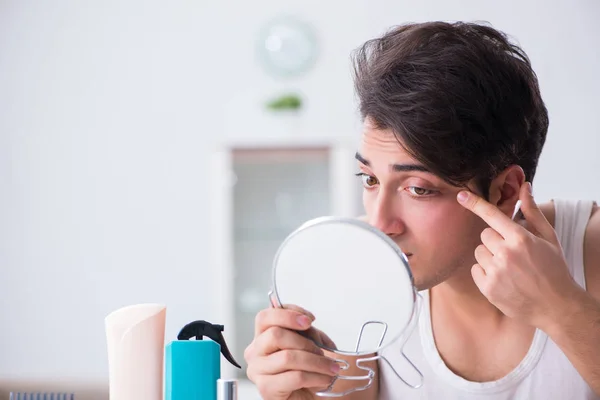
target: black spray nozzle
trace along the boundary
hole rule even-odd
[[[188,340],[194,337],[197,340],[202,340],[204,335],[208,337],[219,344],[223,355],[229,362],[238,368],[242,367],[235,361],[228,348],[222,333],[224,329],[223,325],[212,324],[203,320],[199,320],[186,324],[180,331],[177,337],[178,340]]]

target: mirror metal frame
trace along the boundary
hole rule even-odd
[[[356,352],[328,348],[324,344],[313,341],[320,348],[339,355],[356,357],[356,367],[366,372],[366,375],[358,376],[345,376],[341,375],[335,378],[330,386],[325,390],[315,393],[321,397],[341,397],[353,392],[365,390],[371,386],[375,378],[375,371],[362,364],[372,361],[381,360],[387,363],[397,377],[410,387],[415,389],[421,387],[423,383],[423,375],[402,350],[402,355],[414,369],[420,377],[420,381],[417,385],[413,385],[404,380],[387,359],[381,354],[382,350],[401,339],[401,349],[415,327],[420,313],[421,297],[415,286],[412,272],[406,256],[392,239],[376,228],[361,220],[345,217],[336,217],[330,216],[316,218],[305,223],[288,235],[279,247],[273,260],[271,289],[269,293],[269,299],[273,307],[284,308],[280,298],[276,283],[277,273],[277,265],[280,254],[290,240],[295,236],[306,229],[318,225],[332,223],[344,223],[357,226],[373,233],[385,242],[398,256],[406,269],[411,284],[413,295],[412,313],[404,328],[383,346],[384,334],[377,348],[362,352],[358,351],[359,335]],[[336,380],[368,380],[366,385],[350,389],[344,392],[336,393],[332,392]],[[335,359],[342,365],[340,369],[345,370],[349,368],[349,363],[342,359]]]

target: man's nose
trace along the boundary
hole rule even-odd
[[[369,223],[373,226],[389,236],[397,236],[402,234],[405,230],[405,226],[401,218],[394,209],[394,199],[393,197],[380,192],[380,193],[376,201],[374,209],[369,219],[370,219]]]

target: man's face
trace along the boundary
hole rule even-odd
[[[391,131],[374,129],[367,119],[365,124],[357,159],[364,187],[363,200],[368,222],[391,237],[408,257],[416,285],[419,290],[430,288],[445,280],[458,270],[467,271],[476,262],[473,255],[474,250],[480,242],[480,233],[485,227],[483,221],[458,203],[456,197],[460,189],[445,182],[440,178],[429,172],[400,146],[397,139]]]

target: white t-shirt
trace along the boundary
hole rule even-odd
[[[557,345],[542,330],[536,330],[533,341],[527,354],[518,366],[507,375],[499,380],[488,382],[471,382],[455,374],[446,367],[437,350],[432,332],[428,291],[422,291],[423,299],[420,318],[416,327],[404,346],[404,352],[410,360],[423,374],[423,385],[416,390],[408,386],[394,374],[392,368],[396,370],[405,381],[414,386],[419,382],[418,376],[403,357],[400,344],[392,345],[382,351],[391,365],[380,360],[380,400],[438,399],[442,400],[465,399],[509,400],[600,399],[593,392]],[[554,200],[556,214],[555,221],[555,228],[568,263],[571,273],[578,284],[585,288],[583,257],[583,242],[585,230],[594,204],[592,201],[576,201]]]

